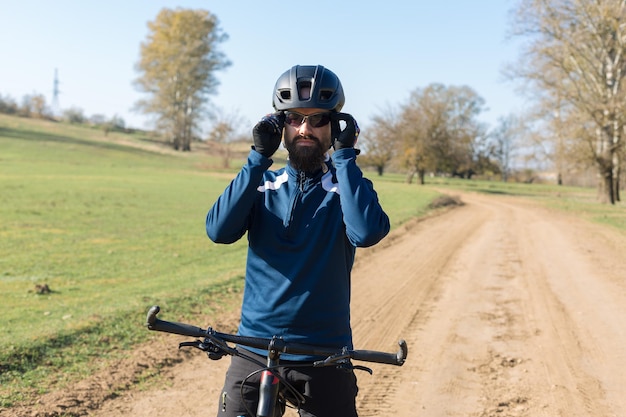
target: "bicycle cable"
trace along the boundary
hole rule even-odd
[[[280,368],[299,367],[304,367],[308,365],[301,365],[290,366],[281,365],[270,367],[265,366],[248,374],[243,380],[240,386],[240,393],[242,400],[244,399],[244,386],[247,381],[255,375],[269,370],[283,385],[283,391],[286,391],[293,395],[293,399],[282,394],[285,401],[285,406],[287,406],[287,401],[291,402],[294,407],[289,408],[295,408],[299,410],[302,404],[304,404],[306,400],[303,394],[296,390],[296,388],[281,375],[278,373],[272,372]],[[247,413],[253,415],[246,402],[242,401]],[[247,359],[251,359],[254,363],[258,364],[260,362],[253,359],[254,358],[244,357]]]

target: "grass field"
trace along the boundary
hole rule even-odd
[[[56,386],[70,383],[108,360],[119,356],[148,337],[143,325],[146,310],[155,303],[178,315],[174,319],[209,314],[206,301],[218,298],[223,291],[241,290],[246,250],[245,239],[233,245],[215,245],[205,236],[204,221],[207,211],[244,161],[246,145],[233,162],[231,170],[216,169],[222,164],[218,157],[202,152],[179,154],[151,151],[154,139],[140,133],[132,135],[110,133],[106,138],[102,131],[82,127],[0,115],[0,407],[10,406]],[[447,188],[452,195],[459,190],[526,196],[542,201],[548,206],[572,212],[626,231],[626,215],[623,206],[602,206],[595,202],[593,190],[546,186],[443,179],[432,180],[428,186],[406,185],[402,175],[387,174],[381,178],[369,172],[394,229],[412,217],[426,215],[430,202]],[[47,284],[52,292],[38,295],[36,285]]]

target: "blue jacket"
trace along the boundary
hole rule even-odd
[[[354,260],[356,247],[364,247],[376,244],[389,232],[389,220],[379,203],[371,181],[363,177],[360,169],[356,164],[356,153],[354,149],[343,149],[335,152],[320,171],[314,174],[306,174],[288,165],[276,171],[267,170],[273,162],[252,149],[249,154],[247,163],[215,203],[207,215],[206,230],[211,240],[218,243],[233,243],[248,233],[248,249],[246,275],[239,333],[246,336],[264,337],[281,336],[286,340],[333,348],[352,347],[350,320],[350,274]],[[287,359],[311,359],[306,357],[283,356]]]

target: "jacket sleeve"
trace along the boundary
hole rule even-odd
[[[356,164],[356,151],[351,148],[337,150],[332,156],[336,171],[343,217],[347,236],[353,245],[359,247],[371,246],[377,243],[387,235],[390,229],[390,223],[387,214],[383,211],[371,181],[363,177],[363,173]]]
[[[252,149],[249,154],[247,162],[242,169],[216,201],[208,213],[206,219],[206,228],[207,234],[211,240],[217,243],[232,243],[238,240],[246,233],[254,204],[258,194],[257,189],[263,178],[263,174],[273,162]]]

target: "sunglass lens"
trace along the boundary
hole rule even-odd
[[[309,116],[308,120],[310,124],[314,127],[320,127],[324,126],[330,122],[330,114],[328,113],[321,113]]]
[[[286,112],[286,123],[292,126],[296,127],[300,127],[306,120],[311,126],[316,128],[321,127],[327,125],[330,121],[330,113],[320,113],[308,116],[303,115],[295,112]]]
[[[303,122],[305,116],[302,115],[298,113],[292,112],[287,112],[286,115],[286,122],[290,125],[295,127],[299,127]]]

